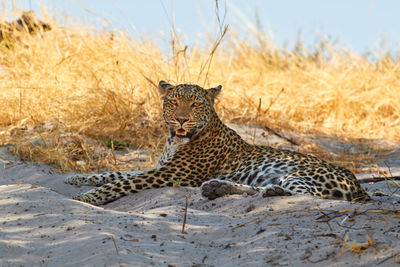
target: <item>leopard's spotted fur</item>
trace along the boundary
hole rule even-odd
[[[181,186],[202,186],[203,195],[211,199],[227,194],[244,193],[254,194],[261,191],[262,196],[287,195],[299,193],[335,199],[352,200],[370,200],[369,196],[361,187],[355,177],[349,170],[334,165],[312,156],[286,150],[280,150],[265,146],[249,145],[233,130],[227,127],[218,117],[213,107],[215,98],[221,90],[221,86],[206,90],[196,85],[180,84],[175,87],[161,80],[159,87],[163,100],[164,117],[169,133],[163,153],[155,169],[144,172],[112,172],[87,176],[73,176],[68,178],[67,183],[79,185],[88,184],[101,186],[73,198],[93,204],[99,205],[112,201],[128,194],[133,193],[146,189],[172,186],[175,181],[180,181]]]

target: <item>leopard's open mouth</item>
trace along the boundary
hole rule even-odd
[[[179,129],[175,131],[177,132],[175,132],[177,136],[182,137],[186,137],[188,132],[184,129],[182,128]]]

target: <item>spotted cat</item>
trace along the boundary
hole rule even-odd
[[[201,186],[202,195],[210,199],[229,194],[240,194],[245,192],[249,194],[260,193],[263,197],[299,194],[318,196],[323,198],[338,199],[350,201],[363,201],[371,199],[360,185],[355,177],[349,170],[332,164],[313,156],[286,150],[281,150],[266,146],[251,145],[244,141],[238,134],[223,123],[219,118],[213,107],[215,99],[221,90],[221,86],[209,89],[204,89],[198,85],[186,84],[181,84],[174,86],[162,80],[159,84],[159,91],[163,100],[163,114],[168,131],[168,135],[162,156],[154,169],[143,172],[111,172],[86,176],[78,175],[67,178],[67,183],[77,185],[92,185],[101,186],[85,193],[74,197],[74,199],[97,205],[101,205],[132,193],[136,193],[142,190],[170,186],[179,180],[180,186]]]

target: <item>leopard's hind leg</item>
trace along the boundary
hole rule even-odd
[[[297,193],[306,194],[312,194],[308,192],[310,191],[309,186],[304,179],[286,176],[280,179],[280,184],[269,184],[261,186],[253,186],[242,184],[237,183],[227,180],[214,179],[204,182],[201,186],[201,192],[203,196],[211,200],[227,195],[238,194],[243,194],[254,195],[259,193],[262,197],[285,196],[293,195]],[[297,186],[293,187],[293,182]]]
[[[269,184],[265,186],[261,193],[263,197],[279,196],[301,194],[305,195],[322,196],[319,192],[321,189],[317,186],[321,186],[314,181],[305,177],[299,176],[296,172],[279,178],[278,184]]]
[[[293,173],[280,179],[279,184],[281,187],[296,193],[307,195],[317,196],[326,199],[335,199],[351,201],[351,200],[362,201],[367,201],[371,199],[366,192],[361,188],[353,174],[346,174],[338,173],[326,175],[310,175],[302,176],[297,173]]]
[[[114,181],[132,177],[137,175],[139,174],[143,174],[143,171],[134,171],[130,172],[108,172],[97,174],[86,175],[82,174],[73,175],[66,178],[65,183],[78,186],[87,185],[96,186],[100,186]]]
[[[308,180],[307,178],[299,177],[294,174],[290,174],[281,178],[279,182],[279,185],[283,188],[290,191],[294,194],[314,195],[318,195],[316,193],[316,189],[317,185],[312,181]]]

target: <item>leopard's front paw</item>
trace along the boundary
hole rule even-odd
[[[208,181],[204,182],[201,186],[201,191],[202,195],[210,200],[212,200],[222,196],[231,194],[233,192],[231,192],[234,188],[234,183],[224,180],[213,179],[213,180]]]

